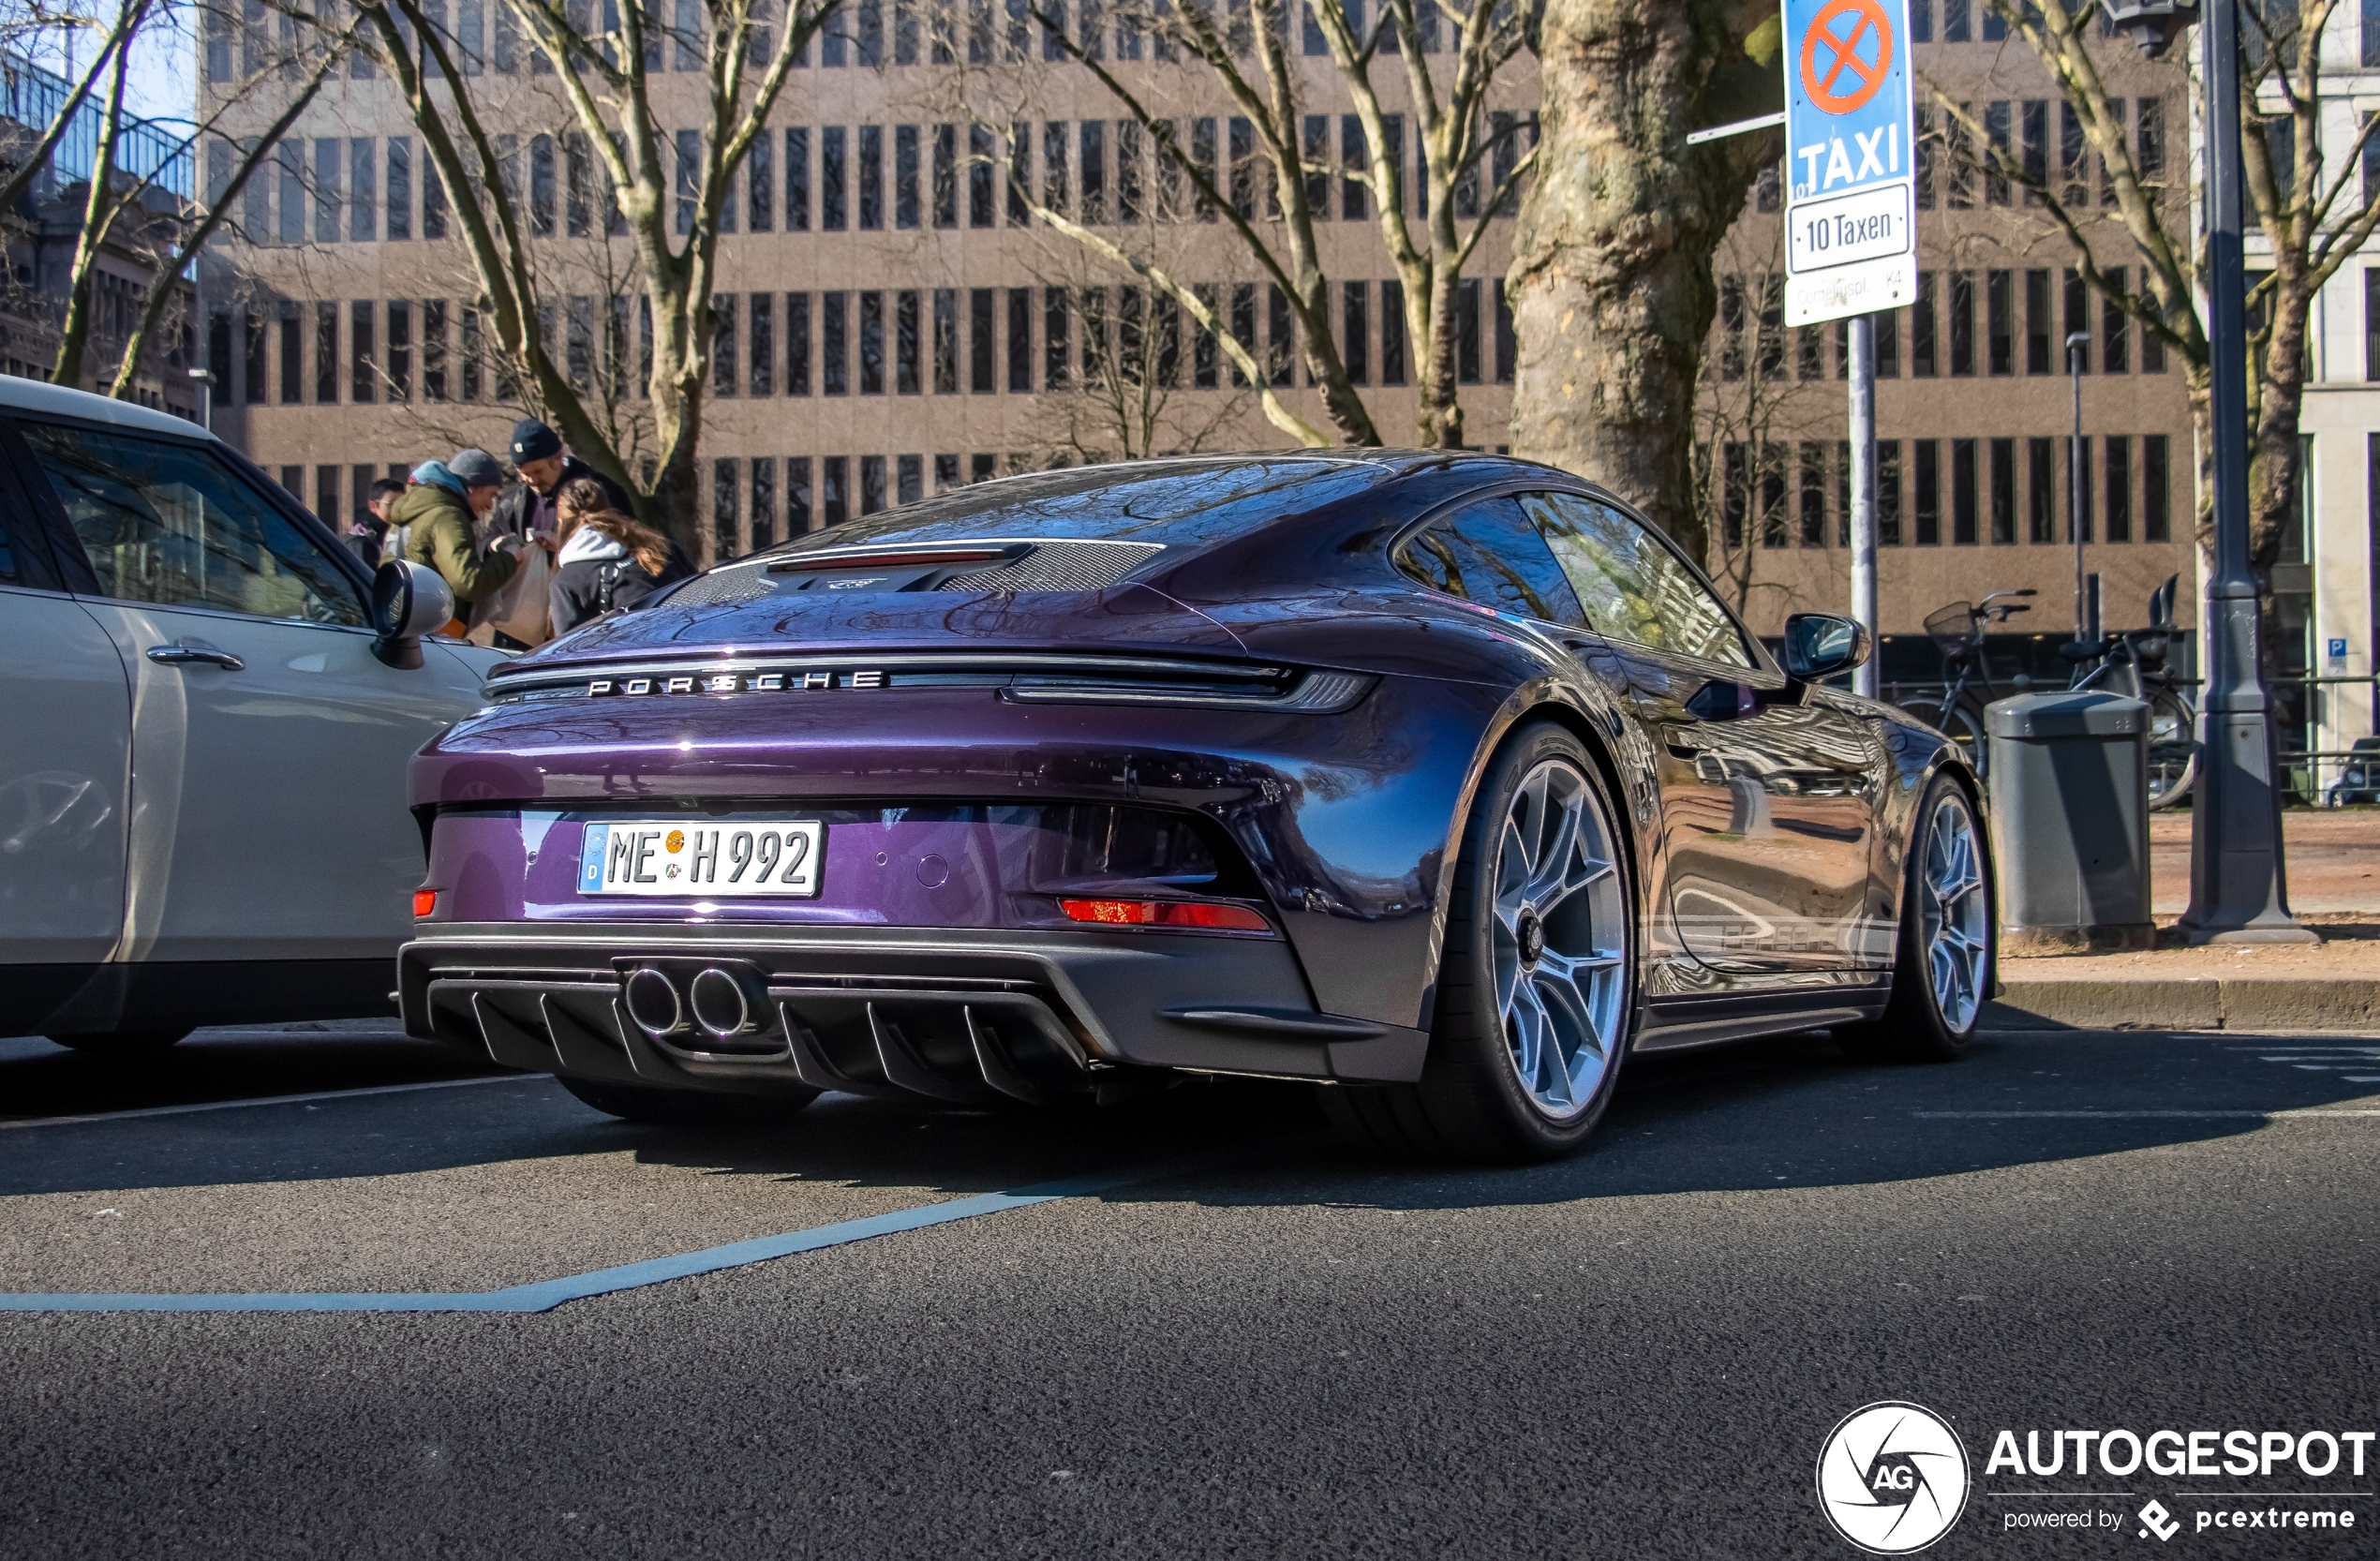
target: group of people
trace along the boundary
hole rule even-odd
[[[350,538],[358,550],[430,566],[449,583],[458,605],[449,634],[498,648],[529,649],[608,613],[632,607],[658,589],[695,572],[674,541],[634,518],[625,491],[570,452],[549,425],[528,418],[512,429],[510,483],[498,457],[476,447],[420,465],[402,482],[387,478],[374,483]]]

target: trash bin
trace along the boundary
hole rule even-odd
[[[2148,704],[2120,694],[2092,690],[2022,694],[1994,703],[1986,711],[1992,830],[2001,882],[2001,951],[2009,956],[2154,947],[2147,782]]]

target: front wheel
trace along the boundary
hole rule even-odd
[[[556,1078],[573,1095],[599,1111],[631,1122],[695,1126],[740,1126],[774,1123],[800,1110],[816,1098],[816,1092],[799,1091],[760,1096],[716,1091],[671,1089],[595,1081],[561,1075]]]
[[[1987,775],[1988,745],[1981,708],[1966,698],[1946,706],[1941,698],[1920,696],[1900,702],[1898,709],[1950,737],[1956,744],[1980,780]]]
[[[2161,688],[2149,696],[2148,772],[2149,806],[2153,810],[2173,809],[2187,800],[2194,782],[2197,755],[2194,712],[2173,690]]]
[[[1965,1050],[1992,989],[1995,960],[1992,863],[1971,802],[1956,780],[1938,774],[1920,803],[1905,873],[1896,962],[1888,1008],[1878,1021],[1837,1028],[1837,1039],[1853,1057],[1870,1062],[1935,1062],[1954,1060]]]
[[[1611,1099],[1634,1013],[1636,907],[1614,804],[1598,767],[1576,737],[1561,727],[1541,722],[1525,727],[1507,741],[1484,775],[1464,835],[1439,969],[1435,1016],[1424,1075],[1417,1085],[1324,1088],[1323,1108],[1345,1134],[1404,1155],[1516,1163],[1551,1159],[1572,1152],[1584,1141]]]

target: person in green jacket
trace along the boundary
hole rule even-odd
[[[493,455],[473,447],[459,452],[447,461],[427,461],[412,472],[410,485],[389,516],[392,528],[406,528],[406,558],[433,567],[448,582],[458,603],[466,606],[502,587],[517,571],[521,547],[537,543],[511,534],[495,535],[483,548],[475,541],[476,520],[493,511],[502,482],[502,468]]]

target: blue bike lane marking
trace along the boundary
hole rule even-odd
[[[478,1292],[0,1294],[0,1313],[543,1313],[571,1301],[689,1278],[809,1252],[1070,1198],[1086,1197],[1207,1167],[1247,1152],[1238,1148],[1227,1152],[993,1192],[526,1285]]]

